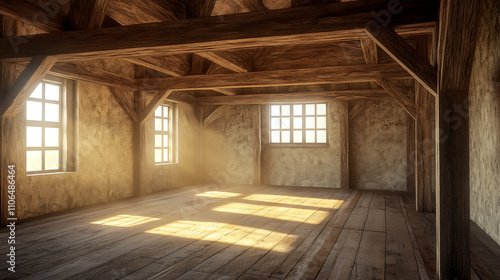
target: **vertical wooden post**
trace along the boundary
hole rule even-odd
[[[261,185],[261,167],[262,147],[262,138],[261,133],[262,135],[261,128],[262,130],[261,119],[261,106],[259,105],[255,105],[257,108],[257,112],[255,116],[253,121],[255,142],[254,157],[254,185]]]
[[[147,121],[141,122],[140,121],[133,124],[133,158],[134,162],[133,164],[134,172],[133,176],[134,180],[133,185],[133,193],[135,197],[144,194],[146,170],[147,168],[147,164],[146,129]],[[134,92],[134,109],[138,117],[141,115],[146,106],[145,101],[145,92]],[[145,74],[145,68],[141,66],[136,66],[135,73],[136,78],[144,78]]]
[[[478,14],[480,0],[466,0],[460,1],[442,0],[440,11],[440,35],[438,56],[438,78],[440,142],[439,148],[440,178],[437,194],[437,275],[439,279],[470,279],[470,215],[469,170],[469,140],[468,99],[471,68],[474,57],[477,27],[480,18]]]
[[[416,121],[412,117],[408,115],[407,117],[408,121],[407,142],[407,192],[414,194],[416,193],[416,185],[417,181],[416,170],[417,161],[416,136],[415,137],[416,129]]]
[[[14,155],[17,151],[17,141],[11,141],[15,127],[12,126],[12,118],[2,117],[0,114],[0,192],[1,190],[0,197],[0,225],[7,225],[7,203],[8,199],[7,188],[8,165],[13,164]],[[16,68],[15,64],[0,62],[0,103],[3,102],[7,92],[14,84],[16,77]],[[0,15],[0,37],[16,34],[16,25],[14,20]]]
[[[341,164],[340,162],[341,168],[341,172],[340,176],[341,180],[341,189],[350,189],[349,178],[349,111],[348,102],[339,102],[340,126],[340,143],[341,149],[340,154]]]
[[[417,112],[416,125],[417,159],[416,172],[417,176],[416,189],[416,210],[420,212],[433,212],[432,189],[435,183],[432,176],[435,171],[435,148],[433,114],[435,114],[434,106],[435,100],[434,96],[429,92],[419,83],[415,83],[416,106]],[[416,49],[419,54],[430,60],[430,51],[432,39],[428,36],[416,36]]]

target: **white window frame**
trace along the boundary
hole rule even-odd
[[[328,112],[329,108],[328,103],[322,102],[317,103],[288,103],[272,104],[268,106],[269,117],[268,121],[269,127],[269,144],[275,146],[301,146],[308,147],[329,145],[329,131],[328,126],[329,120],[329,116]],[[306,124],[307,118],[314,118],[314,128],[307,128]],[[306,115],[306,106],[310,106],[314,105],[314,114]],[[325,118],[325,127],[318,128],[318,118]],[[307,134],[313,132],[314,132],[314,141],[307,142],[306,139]],[[318,105],[325,105],[325,114],[318,114]],[[294,122],[294,118],[302,118],[300,127],[295,127]],[[294,106],[301,106],[302,110],[301,114],[294,114]],[[318,142],[318,139],[321,132],[326,138],[326,142]],[[283,119],[289,119],[289,128],[283,128]],[[294,137],[295,133],[300,134],[302,142],[300,142]],[[279,107],[280,114],[273,114],[273,107],[276,111],[278,105]],[[279,118],[279,128],[276,127],[277,123],[273,127],[273,121],[276,122]],[[279,142],[275,141],[277,139],[273,139],[279,132]],[[289,135],[289,142],[284,141],[284,139],[287,134]],[[287,114],[284,109],[287,105],[289,109],[289,114]]]
[[[154,113],[154,123],[153,121],[154,129],[154,159],[155,165],[161,165],[172,164],[177,163],[177,119],[178,119],[176,106],[172,103],[164,103],[157,107]],[[168,117],[164,113],[165,108],[168,108]],[[168,124],[168,128],[169,129],[165,130],[165,120]],[[161,130],[156,130],[159,128],[157,122],[161,123]],[[164,138],[166,135],[168,138],[168,142],[165,142]],[[168,154],[167,159],[165,156],[165,150]],[[157,137],[162,137],[159,143]],[[161,153],[161,159],[158,158],[160,151]],[[159,113],[161,110],[161,116]]]

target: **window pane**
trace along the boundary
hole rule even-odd
[[[271,136],[271,143],[280,143],[280,131],[272,131]]]
[[[280,106],[278,105],[272,105],[271,108],[271,116],[280,116]]]
[[[43,85],[41,82],[33,92],[30,97],[31,98],[43,99],[42,98],[42,89]]]
[[[282,138],[281,136],[282,140],[281,138],[282,141],[280,142],[285,143],[290,143],[290,131],[282,131],[281,134]]]
[[[303,141],[303,135],[302,131],[294,131],[293,134],[293,143],[302,143]]]
[[[168,135],[164,135],[163,138],[163,147],[169,147],[169,137]]]
[[[168,118],[169,116],[169,107],[165,106],[163,108],[163,117]]]
[[[45,121],[52,122],[59,122],[59,105],[57,104],[52,104],[46,103],[45,106]]]
[[[315,117],[307,117],[306,120],[306,128],[309,129],[314,129],[315,127]]]
[[[59,151],[46,151],[45,154],[45,170],[55,170],[59,169]]]
[[[48,147],[59,147],[59,128],[45,128],[45,146]]]
[[[290,129],[290,118],[282,118],[282,129]]]
[[[160,105],[155,111],[155,116],[157,117],[161,117],[162,115],[162,108]]]
[[[309,104],[307,105],[306,106],[306,115],[315,115],[315,109],[316,105],[314,104]]]
[[[26,137],[27,141],[27,147],[42,147],[42,128],[40,127],[27,127],[27,133]]]
[[[27,120],[40,121],[42,121],[42,103],[40,102],[31,101],[27,101]]]
[[[298,116],[302,115],[302,111],[303,105],[294,105],[293,107],[293,111],[294,115]]]
[[[271,121],[271,129],[280,129],[280,118],[272,118]]]
[[[157,163],[162,162],[162,149],[155,149],[155,162]]]
[[[40,151],[27,151],[27,170],[28,172],[35,171],[41,171],[42,169],[42,152]]]
[[[327,143],[327,135],[325,130],[321,130],[317,131],[317,143]]]
[[[156,118],[155,119],[155,130],[157,131],[161,131],[162,129],[162,119]]]
[[[169,162],[169,151],[168,149],[164,149],[163,152],[163,161],[165,162]]]
[[[162,135],[155,135],[155,147],[160,148],[158,147],[162,147]]]
[[[326,115],[326,104],[317,104],[317,115]]]
[[[293,128],[296,129],[302,129],[302,125],[303,119],[302,117],[295,117],[293,121]]]
[[[165,131],[169,131],[169,121],[168,119],[164,119],[163,122],[163,130]]]
[[[281,110],[281,115],[284,116],[290,116],[290,105],[282,105]]]
[[[315,131],[313,130],[310,130],[306,131],[306,143],[315,143]]]
[[[45,99],[48,100],[55,101],[59,101],[60,95],[60,86],[56,85],[49,84],[45,84]]]
[[[326,129],[326,117],[317,117],[317,128],[324,129]]]

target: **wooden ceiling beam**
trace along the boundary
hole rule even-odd
[[[434,95],[437,96],[437,70],[425,58],[418,54],[416,50],[412,47],[398,34],[391,28],[380,27],[378,30],[372,30],[371,28],[367,28],[367,34],[389,55],[413,76],[416,80],[418,82]]]
[[[215,4],[217,0],[187,0],[187,18],[196,18],[209,17],[212,15]]]
[[[108,0],[80,0],[78,1],[74,1],[71,3],[70,10],[68,15],[68,19],[69,27],[73,30],[77,30],[96,29],[100,28],[104,20],[106,13],[108,2]]]
[[[170,56],[159,57],[155,56],[151,57],[133,58],[125,59],[128,61],[137,65],[140,65],[159,72],[175,77],[189,75],[191,70],[191,61],[188,55],[172,55]]]
[[[262,0],[233,0],[235,3],[243,9],[249,12],[261,11],[262,10],[267,10],[266,5],[265,7],[261,1]]]
[[[218,51],[214,52],[200,52],[195,54],[202,57],[225,68],[239,73],[248,72],[252,70],[252,62],[249,55],[245,55],[245,53],[241,51]]]
[[[139,122],[137,123],[141,124],[150,116],[151,116],[156,109],[164,100],[168,98],[168,96],[174,91],[170,90],[166,90],[159,93],[157,93],[144,110],[143,109],[139,116]]]
[[[153,90],[163,90],[167,89],[178,90],[209,90],[213,88],[235,88],[258,87],[274,86],[305,85],[335,83],[366,82],[374,81],[377,79],[406,79],[412,77],[396,63],[388,63],[390,64],[366,65],[359,65],[328,67],[319,68],[266,71],[228,74],[200,75],[195,75],[180,77],[157,78],[154,82],[157,87]],[[136,79],[136,85],[140,90],[145,81],[141,79]]]
[[[58,2],[54,1],[45,1],[27,0],[23,1],[15,0],[0,0],[0,14],[10,17],[18,21],[26,23],[34,26],[41,30],[49,32],[60,31],[64,31],[66,27],[66,15]]]
[[[197,18],[172,22],[154,23],[89,30],[51,33],[19,38],[21,40],[27,40],[27,44],[19,44],[16,49],[12,48],[9,37],[0,39],[0,60],[15,61],[26,61],[36,55],[51,55],[57,57],[60,61],[125,57],[154,56],[183,53],[225,50],[294,44],[308,44],[347,40],[355,40],[367,37],[365,27],[368,22],[375,22],[371,10],[381,10],[387,8],[387,0],[373,0],[372,1],[350,2],[316,6],[309,6],[279,10],[272,10],[224,16],[224,20],[218,17]],[[434,0],[424,0],[420,1],[401,1],[405,9],[397,15],[393,15],[391,23],[402,34],[430,34],[435,28],[436,13],[433,9],[429,11],[428,7],[436,2]]]
[[[414,91],[414,88],[409,88],[402,86],[398,84],[393,81],[385,79],[377,79],[377,83],[385,89],[402,107],[413,119],[416,119],[416,110],[415,101],[410,99],[408,96],[408,91]]]
[[[65,62],[63,63],[56,63],[50,70],[49,74],[60,77],[65,78],[90,82],[94,83],[118,88],[129,91],[133,91],[137,89],[133,79],[128,77],[120,76],[120,75],[103,70],[95,68],[89,68],[84,65],[76,63]]]
[[[0,117],[8,117],[13,116],[24,106],[27,99],[46,75],[52,66],[56,63],[57,59],[53,57],[43,57],[34,57],[18,78],[15,83],[5,96],[0,107]]]
[[[109,0],[109,6],[107,14],[121,25],[131,25],[144,23],[173,21],[186,18],[186,7],[182,1],[149,0]]]
[[[203,106],[214,105],[244,105],[265,104],[285,102],[295,103],[296,102],[317,102],[340,101],[367,100],[374,99],[387,98],[388,96],[384,89],[375,89],[373,90],[354,90],[332,91],[299,92],[292,93],[262,94],[253,94],[230,96],[209,96],[196,98],[196,103]]]

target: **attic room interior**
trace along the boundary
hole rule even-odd
[[[496,0],[334,0],[0,0],[0,174],[1,180],[0,279],[500,279],[500,2]]]

